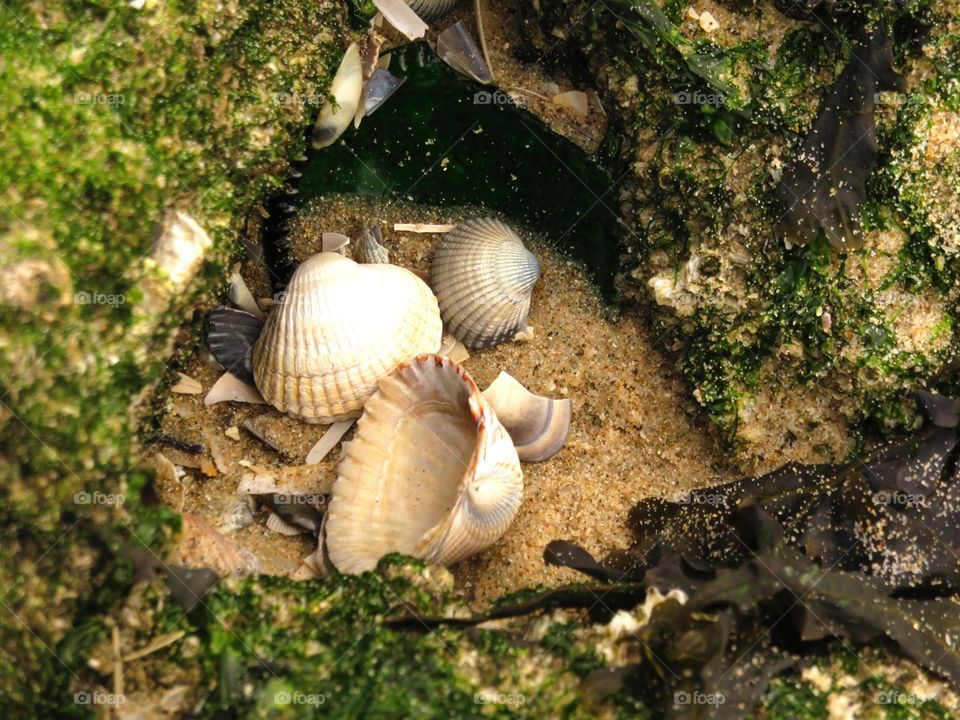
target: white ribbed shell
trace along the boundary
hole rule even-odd
[[[389,264],[360,265],[337,253],[321,253],[308,258],[296,270],[287,287],[283,301],[274,306],[252,354],[255,383],[265,399],[281,411],[312,423],[332,423],[359,416],[366,399],[376,390],[377,382],[402,362],[425,352],[436,352],[441,344],[442,326],[435,298],[425,283],[405,269]]]
[[[448,330],[471,349],[490,347],[511,338],[526,327],[532,289],[540,275],[540,266],[535,256],[526,249],[521,239],[505,223],[489,218],[480,218],[467,221],[445,235],[437,244],[431,266],[431,285],[438,299],[441,315]]]
[[[468,374],[452,360],[434,355],[425,355],[403,364],[380,383],[379,390],[368,400],[352,441],[345,444],[325,521],[326,549],[334,566],[342,572],[361,572],[372,569],[381,557],[394,551],[442,564],[452,564],[481,551],[501,537],[517,515],[522,498],[523,482],[519,460],[510,438]]]

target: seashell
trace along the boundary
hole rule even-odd
[[[371,115],[396,92],[405,81],[405,78],[397,78],[386,70],[377,68],[364,87],[363,114],[367,116]]]
[[[245,311],[219,306],[210,313],[210,328],[207,338],[207,344],[214,357],[223,367],[244,382],[253,384],[252,365],[252,349],[262,330],[263,320]]]
[[[204,398],[204,405],[211,405],[227,401],[257,404],[265,404],[265,400],[255,387],[244,382],[231,373],[226,371],[214,385]]]
[[[403,364],[381,381],[377,392],[368,400],[352,441],[346,443],[325,520],[325,548],[333,565],[342,572],[361,572],[372,569],[382,556],[395,551],[440,564],[451,564],[482,551],[502,536],[518,513],[523,493],[522,470],[509,436],[469,375],[456,363],[436,355],[424,355]]]
[[[460,0],[409,0],[408,5],[418,16],[424,20],[433,20],[441,17],[445,15],[457,5]]]
[[[313,465],[321,462],[336,446],[353,425],[355,421],[351,419],[345,421],[332,424],[323,435],[311,449],[308,453],[304,461],[305,465]]]
[[[322,252],[336,252],[350,243],[349,238],[341,233],[331,232],[323,232],[321,236],[321,248]]]
[[[553,104],[571,111],[573,114],[582,119],[587,117],[589,113],[588,97],[583,91],[569,91],[554,95],[552,99]]]
[[[317,149],[326,147],[334,143],[352,122],[361,99],[363,82],[361,60],[358,44],[352,43],[346,51],[330,87],[329,94],[335,99],[335,103],[328,102],[323,106],[313,131],[312,146]]]
[[[287,536],[294,536],[306,532],[306,530],[296,526],[286,523],[276,512],[270,512],[265,523],[267,528],[272,531]]]
[[[458,226],[437,243],[431,267],[431,284],[436,294],[443,320],[448,330],[472,350],[489,347],[511,338],[526,327],[532,289],[541,274],[537,258],[527,250],[519,237],[506,225],[498,220],[487,218],[470,220]]]
[[[373,226],[369,229],[363,228],[353,250],[353,258],[356,262],[366,264],[389,263],[389,252],[382,244],[382,232],[378,226]]]
[[[476,43],[461,21],[458,21],[437,36],[436,52],[441,59],[456,71],[481,83],[486,84],[492,82],[493,77],[489,67]]]
[[[501,372],[495,380],[483,393],[512,439],[521,461],[535,462],[547,459],[559,452],[568,436],[572,415],[572,404],[570,399],[551,399],[533,394],[507,372]]]
[[[277,409],[311,423],[333,423],[359,416],[366,399],[376,390],[377,382],[402,362],[425,352],[435,352],[440,346],[442,328],[437,303],[428,286],[406,269],[387,264],[362,265],[336,253],[319,253],[302,263],[291,278],[283,301],[273,308],[252,354],[255,383],[263,397]]]
[[[237,307],[263,321],[264,316],[252,294],[241,275],[239,271],[240,267],[240,262],[234,265],[230,278],[230,288],[228,297]]]
[[[197,380],[181,372],[177,372],[179,381],[170,388],[171,392],[181,394],[201,394],[203,390],[201,383]]]
[[[428,26],[409,6],[404,0],[373,0],[373,4],[380,12],[385,20],[398,31],[405,35],[411,41],[416,40],[424,36]]]

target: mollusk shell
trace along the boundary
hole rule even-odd
[[[311,423],[333,423],[359,416],[366,399],[376,390],[377,382],[402,362],[425,352],[436,352],[441,342],[442,328],[436,300],[425,283],[405,269],[390,264],[360,265],[337,253],[319,253],[302,262],[289,282],[283,301],[273,307],[253,352],[254,380],[263,397],[277,409]]]
[[[552,399],[533,394],[507,372],[501,372],[492,384],[483,391],[484,396],[494,409],[513,441],[520,460],[527,462],[536,462],[548,459],[560,451],[568,436],[572,417],[572,403],[570,399]]]
[[[368,400],[353,440],[345,444],[325,521],[325,548],[334,566],[342,572],[361,572],[372,569],[381,557],[395,551],[440,564],[451,564],[482,551],[500,538],[518,514],[524,486],[518,456],[507,433],[469,375],[458,364],[437,355],[423,355],[400,366],[380,383],[378,391]]]
[[[535,256],[527,250],[519,237],[506,224],[494,219],[471,219],[448,233],[437,243],[431,267],[431,284],[437,296],[442,317],[448,330],[471,349],[487,348],[507,340],[526,327],[532,289],[540,275],[540,266]]]
[[[382,244],[382,232],[378,226],[362,229],[353,249],[353,259],[359,263],[372,264],[389,262],[389,252]]]
[[[328,102],[322,108],[313,131],[312,146],[317,149],[327,147],[335,142],[353,120],[362,96],[363,80],[361,59],[358,44],[352,43],[346,51],[328,92],[335,98],[335,104]]]
[[[459,0],[410,0],[407,4],[419,17],[425,20],[432,20],[441,17],[449,12],[454,6],[458,4]]]

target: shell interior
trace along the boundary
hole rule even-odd
[[[568,435],[572,417],[572,404],[570,399],[551,399],[533,394],[507,372],[501,372],[496,379],[483,393],[512,439],[521,461],[536,462],[550,458],[561,449]]]
[[[447,358],[427,354],[403,365],[381,382],[378,392],[368,401],[353,440],[345,445],[326,520],[326,549],[334,565],[343,572],[360,572],[371,569],[384,554],[398,552],[444,564],[454,563],[489,546],[504,533],[517,514],[522,496],[522,474],[517,456],[506,432],[468,374]]]

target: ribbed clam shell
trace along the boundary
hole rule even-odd
[[[362,229],[352,251],[353,258],[356,262],[366,264],[389,263],[389,252],[382,244],[382,232],[378,226]]]
[[[336,253],[320,253],[302,262],[291,279],[283,299],[271,311],[253,353],[254,378],[262,396],[279,410],[312,423],[332,423],[359,416],[366,399],[376,390],[377,382],[402,362],[425,352],[437,352],[443,331],[435,298],[425,283],[405,269],[390,264],[360,265]]]
[[[454,6],[458,4],[459,0],[411,0],[407,4],[422,20],[432,20],[441,17],[449,12]]]
[[[541,274],[537,258],[526,249],[521,239],[505,224],[494,218],[470,219],[445,235],[436,246],[431,267],[431,285],[438,299],[441,315],[448,330],[471,349],[490,347],[511,338],[526,326],[532,289]]]
[[[403,364],[381,381],[378,391],[368,400],[353,440],[345,444],[326,517],[326,549],[334,566],[342,572],[362,572],[373,568],[381,557],[394,551],[442,564],[451,564],[483,550],[501,537],[518,513],[524,489],[518,456],[507,433],[469,375],[458,364],[437,355],[425,355]]]

